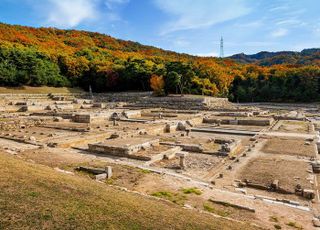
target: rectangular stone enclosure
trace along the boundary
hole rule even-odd
[[[89,144],[89,150],[94,152],[108,154],[106,155],[126,156],[131,155],[138,152],[138,151],[147,149],[159,145],[159,139],[145,138],[127,138],[125,139],[114,139],[103,142],[93,144]]]

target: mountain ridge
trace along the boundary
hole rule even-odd
[[[239,63],[246,64],[250,64],[252,63],[265,66],[269,66],[279,64],[293,64],[302,65],[315,64],[314,60],[317,61],[320,57],[320,48],[308,48],[301,51],[279,51],[275,52],[265,51],[261,51],[255,54],[247,54],[241,53],[232,55],[227,57]]]

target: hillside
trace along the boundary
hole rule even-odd
[[[15,25],[0,24],[0,86],[21,86],[80,87],[87,91],[91,85],[93,92],[124,91],[130,90],[141,91],[148,91],[152,89],[159,95],[164,95],[169,93],[196,94],[223,97],[228,97],[233,101],[320,101],[320,80],[319,49],[314,49],[305,50],[300,53],[292,52],[284,52],[276,53],[262,52],[256,55],[247,55],[241,54],[225,59],[206,57],[199,57],[178,53],[140,44],[136,42],[120,40],[106,35],[92,32],[51,28],[35,28]]]
[[[236,229],[255,229],[240,223],[215,217],[189,210],[183,209],[177,205],[142,197],[138,195],[118,190],[82,177],[66,175],[59,173],[48,167],[26,162],[7,155],[4,153],[0,153],[0,185],[1,189],[0,204],[1,215],[0,218],[0,229],[117,229]]]
[[[265,51],[257,53],[258,54],[247,55],[243,53],[230,56],[229,58],[235,61],[240,63],[247,64],[252,63],[265,66],[269,66],[282,64],[299,65],[320,65],[320,49],[312,48],[314,49],[305,49],[300,52],[287,51],[275,52],[269,52]]]
[[[48,93],[59,94],[78,93],[84,93],[84,91],[79,88],[56,87],[50,87],[44,86],[38,87],[23,86],[19,87],[0,87],[0,94],[50,94]]]
[[[149,46],[145,46],[135,42],[116,39],[107,35],[85,31],[67,30],[62,30],[54,28],[35,28],[23,26],[16,26],[5,24],[0,24],[0,74],[2,78],[1,85],[28,85],[37,86],[41,85],[60,86],[81,86],[87,90],[89,85],[92,85],[93,90],[98,92],[111,90],[115,91],[132,90],[150,90],[149,79],[152,74],[165,75],[174,71],[184,75],[188,73],[188,78],[181,83],[184,87],[192,88],[192,93],[201,93],[203,88],[206,94],[227,94],[225,84],[229,85],[232,79],[226,75],[226,65],[231,65],[230,61],[225,61],[213,58],[203,58],[172,52]],[[196,71],[198,77],[196,82],[191,83]],[[168,90],[175,91],[176,86],[169,86]],[[215,73],[210,75],[213,68]],[[203,77],[208,79],[205,83]]]

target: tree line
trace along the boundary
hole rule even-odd
[[[36,28],[0,24],[0,86],[18,86],[22,85],[39,86],[45,85],[59,87],[63,86],[72,87],[81,87],[87,91],[91,85],[94,92],[138,90],[145,91],[153,90],[159,96],[171,93],[182,94],[194,94],[224,97],[236,102],[273,101],[318,101],[320,97],[320,68],[318,64],[306,65],[292,65],[286,64],[267,66],[261,66],[254,64],[241,64],[229,59],[198,57],[177,53],[139,44],[135,42],[119,40],[106,35],[82,31],[68,30],[61,30],[53,28]]]

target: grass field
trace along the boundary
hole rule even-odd
[[[39,87],[21,86],[23,87],[0,87],[0,94],[38,94],[57,93],[80,93],[84,92],[82,89],[78,88],[57,87],[49,87],[45,86]]]
[[[0,187],[1,191],[0,200],[0,229],[254,229],[254,227],[241,224],[241,223],[214,217],[206,214],[201,214],[195,211],[184,209],[177,205],[155,200],[131,193],[118,190],[106,185],[102,183],[98,183],[90,179],[76,176],[59,173],[48,167],[24,161],[13,157],[4,153],[0,153]]]

